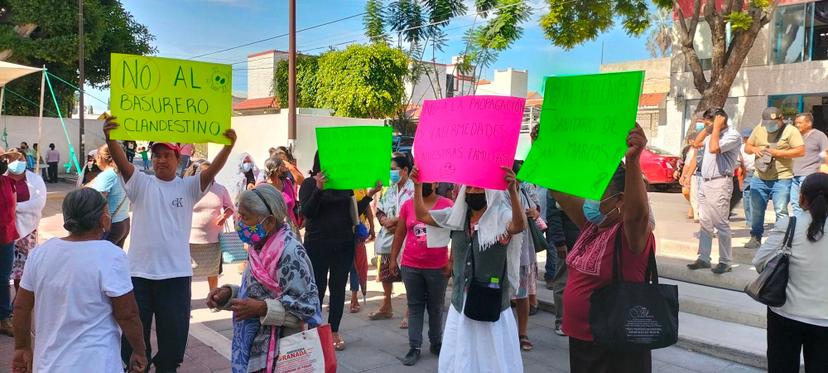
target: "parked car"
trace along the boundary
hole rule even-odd
[[[392,138],[392,152],[399,152],[408,154],[411,153],[414,141],[414,137],[398,135],[394,135]]]
[[[642,153],[640,161],[643,174],[648,185],[660,190],[666,190],[678,185],[678,181],[675,176],[675,173],[680,157],[672,154],[660,148],[650,145]]]

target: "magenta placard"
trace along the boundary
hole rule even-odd
[[[413,148],[416,164],[420,172],[420,179],[425,182],[450,182],[483,188],[503,190],[507,187],[501,166],[512,167],[516,151],[524,110],[525,98],[497,96],[465,96],[425,102],[417,129]]]

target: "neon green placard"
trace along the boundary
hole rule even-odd
[[[390,174],[392,131],[392,127],[366,126],[351,126],[347,127],[338,127],[316,128],[316,134],[320,165],[328,180],[324,189],[332,189],[345,190],[374,187],[377,181],[381,181],[385,186],[389,184]]]
[[[572,76],[550,77],[546,79],[545,96],[540,121],[539,137],[533,145],[527,158],[519,173],[518,178],[554,190],[589,199],[600,200],[611,178],[621,161],[626,150],[626,137],[635,124],[644,75],[643,71]]]
[[[111,132],[111,138],[119,140],[136,140],[189,143],[213,143],[230,144],[224,133],[231,125],[232,103],[232,74],[230,65],[226,65],[174,59],[112,53],[111,58],[111,71],[110,104],[112,113],[120,125],[118,129]]]

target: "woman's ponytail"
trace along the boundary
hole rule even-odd
[[[809,241],[816,242],[824,237],[825,224],[828,217],[828,174],[821,173],[817,173],[807,177],[803,183],[801,189],[801,194],[807,207],[808,212],[811,213],[812,221],[807,231],[807,237]]]

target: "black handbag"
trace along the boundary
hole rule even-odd
[[[613,281],[610,285],[597,290],[592,294],[589,320],[594,342],[613,349],[626,350],[650,350],[668,347],[676,343],[678,338],[678,316],[679,306],[677,285],[658,284],[658,272],[654,250],[650,252],[649,260],[644,283],[625,282],[621,270],[621,231],[616,236],[613,259]]]
[[[467,235],[469,241],[468,246],[468,253],[471,257],[472,270],[468,275],[470,278],[465,303],[463,309],[464,315],[473,320],[487,322],[496,322],[500,319],[503,287],[503,280],[506,275],[506,263],[504,262],[503,273],[496,286],[492,286],[491,282],[478,281],[475,276],[475,265],[473,241],[473,237]]]
[[[745,292],[755,300],[768,306],[775,307],[782,307],[786,302],[786,292],[789,275],[789,258],[792,248],[792,243],[796,228],[796,217],[790,217],[789,223],[784,237],[782,246],[777,255],[768,262],[757,278],[745,287]]]

